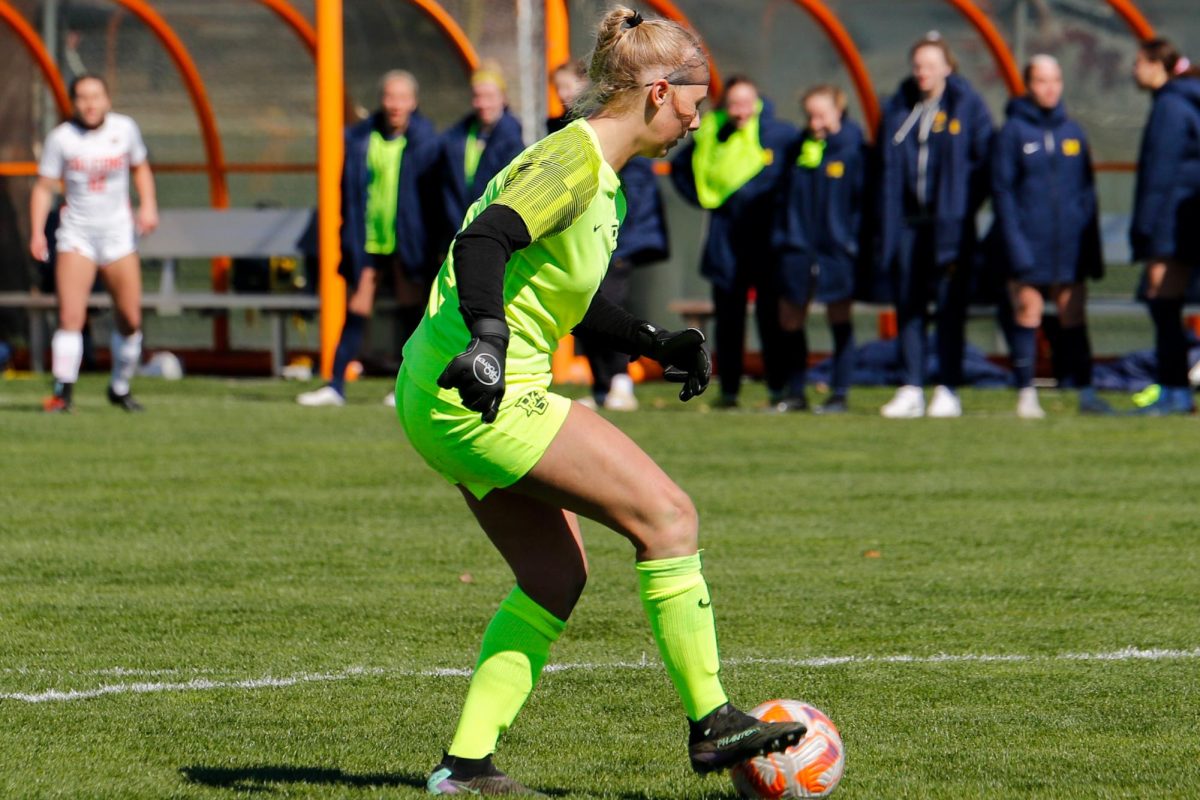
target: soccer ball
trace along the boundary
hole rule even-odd
[[[844,747],[837,728],[823,712],[802,701],[782,699],[765,702],[749,712],[765,722],[804,721],[808,729],[803,739],[783,752],[755,757],[735,766],[731,772],[734,787],[745,798],[815,798],[829,796],[837,786],[843,774],[845,759]]]

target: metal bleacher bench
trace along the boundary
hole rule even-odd
[[[303,255],[300,245],[314,215],[311,209],[175,209],[161,211],[159,229],[139,241],[138,249],[143,260],[162,260],[161,280],[156,292],[143,294],[142,309],[166,316],[178,315],[185,311],[226,312],[237,310],[258,310],[271,320],[271,374],[280,375],[284,365],[287,317],[295,312],[316,311],[319,307],[318,297],[304,294],[220,293],[209,291],[179,291],[176,287],[177,261],[183,258],[264,258]],[[56,309],[56,297],[31,290],[27,292],[0,292],[0,307],[26,309],[29,320],[29,348],[34,372],[43,372],[48,314]],[[88,304],[91,309],[110,309],[112,304],[108,293],[92,293]]]

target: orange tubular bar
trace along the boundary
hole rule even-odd
[[[879,124],[881,113],[879,102],[860,52],[850,36],[835,14],[820,0],[794,0],[794,2],[808,12],[821,27],[834,45],[851,75],[864,113],[868,137],[873,138]]]
[[[570,61],[569,21],[566,0],[545,0],[545,11],[546,67],[550,73]],[[564,112],[564,108],[548,76],[547,91],[547,101],[548,117],[560,117]]]
[[[147,25],[166,50],[175,64],[188,91],[199,121],[208,169],[211,206],[217,209],[229,208],[229,197],[222,146],[214,113],[203,82],[188,50],[167,22],[144,0],[113,0],[119,5],[135,15]],[[211,273],[213,290],[219,292],[227,291],[230,259],[213,259]],[[219,351],[229,350],[228,318],[218,317],[213,320],[214,348]]]
[[[344,105],[344,37],[342,0],[316,0],[316,13],[318,40],[317,59],[318,234],[320,311],[319,315],[320,371],[325,380],[331,379],[335,352],[345,319],[346,307],[346,283],[338,271],[341,255],[340,235],[341,217],[341,173],[344,157],[343,111]]]
[[[1131,0],[1107,0],[1108,4],[1120,15],[1139,39],[1144,41],[1155,37],[1156,33],[1154,28],[1137,7]]]
[[[992,54],[1009,91],[1012,96],[1023,95],[1026,91],[1022,74],[1009,47],[988,16],[969,0],[946,0],[973,25],[984,40]]]
[[[44,45],[41,38],[22,16],[5,0],[0,0],[0,17],[15,33],[34,59],[50,87],[61,117],[69,117],[72,109],[67,90],[60,72]]]
[[[460,57],[470,72],[478,68],[480,60],[478,54],[465,33],[454,18],[435,0],[410,0],[429,17],[444,31],[454,44]]]
[[[663,16],[679,23],[694,31],[699,31],[690,21],[683,12],[678,9],[671,0],[646,0],[647,4]],[[708,56],[711,80],[710,87],[710,97],[720,97],[723,87],[719,72],[711,55],[706,46],[705,51]]]
[[[213,110],[196,66],[185,46],[165,20],[144,0],[113,0],[118,4],[137,16],[158,38],[176,65],[190,96],[200,123],[209,174],[211,204],[217,208],[227,208],[229,204],[228,190],[225,178],[224,156]]]

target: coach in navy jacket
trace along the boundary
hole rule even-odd
[[[806,92],[802,102],[809,126],[789,148],[785,157],[786,167],[779,194],[778,223],[772,240],[778,252],[781,330],[791,364],[787,404],[799,411],[809,407],[804,391],[807,380],[808,345],[806,327],[809,303],[814,299],[824,304],[834,344],[831,396],[817,410],[822,413],[838,413],[846,411],[853,356],[852,304],[859,256],[866,163],[865,138],[861,127],[845,117],[846,93],[833,86],[817,86]]]
[[[784,156],[796,133],[791,125],[775,118],[772,103],[759,97],[755,84],[744,78],[732,78],[725,88],[726,105],[733,104],[732,97],[757,106],[759,141],[765,165],[715,207],[710,207],[707,236],[702,255],[701,274],[712,283],[716,322],[716,350],[723,405],[736,405],[743,369],[745,313],[749,288],[756,287],[756,314],[770,393],[781,399],[786,387],[787,369],[779,349],[778,313],[772,233],[776,217],[774,205],[785,162]],[[694,163],[695,137],[672,160],[671,181],[687,202],[704,209],[697,184]],[[717,140],[723,143],[732,137],[732,118],[717,133]]]
[[[781,288],[784,297],[801,304],[811,299],[825,304],[853,299],[855,272],[859,253],[862,197],[865,171],[865,139],[861,126],[845,118],[840,131],[827,137],[822,162],[817,168],[797,166],[805,136],[797,137],[786,156],[788,168],[783,179],[779,226],[774,235],[775,244],[779,249]],[[808,286],[816,265],[816,291]]]
[[[904,81],[885,107],[879,140],[881,167],[880,206],[881,269],[890,286],[900,328],[900,351],[904,384],[881,412],[888,417],[922,416],[926,412],[923,395],[926,312],[930,300],[936,300],[940,381],[929,409],[930,416],[960,416],[961,408],[955,389],[961,382],[965,319],[976,240],[975,215],[989,191],[988,166],[993,128],[987,106],[966,80],[954,72],[956,64],[947,44],[938,36],[922,39],[910,50],[914,76]]]
[[[505,78],[495,65],[481,67],[472,75],[471,84],[473,111],[443,133],[441,137],[438,173],[444,216],[435,235],[435,249],[443,256],[462,223],[469,206],[481,196],[489,181],[523,151],[524,144],[520,122],[508,111]],[[470,160],[467,145],[475,145],[476,150],[473,174],[468,174]]]
[[[754,262],[761,263],[770,257],[770,241],[774,215],[773,210],[774,195],[785,165],[783,156],[795,136],[794,127],[774,117],[774,105],[764,97],[760,120],[760,142],[763,149],[773,154],[765,168],[735,192],[718,208],[712,209],[701,264],[701,274],[720,289],[731,290],[738,278],[740,264],[744,270]],[[686,201],[700,208],[693,168],[694,141],[690,141],[671,161],[671,182]]]
[[[1030,285],[1074,284],[1103,274],[1097,218],[1097,203],[1092,164],[1086,134],[1076,122],[1068,117],[1063,102],[1048,110],[1039,106],[1028,96],[1009,101],[1006,122],[998,134],[992,160],[992,188],[994,209],[1006,271],[1011,280]]]
[[[1153,92],[1153,102],[1139,154],[1137,180],[1130,237],[1135,259],[1147,262],[1144,292],[1155,328],[1158,382],[1164,389],[1159,401],[1146,410],[1150,414],[1191,413],[1195,408],[1188,381],[1187,343],[1182,323],[1182,309],[1190,285],[1193,296],[1200,283],[1200,137],[1200,73],[1165,39],[1152,39],[1141,43],[1135,65],[1135,79],[1141,89]]]
[[[904,232],[915,220],[923,218],[933,225],[934,253],[938,266],[971,262],[977,242],[975,215],[988,195],[988,162],[993,131],[991,116],[982,98],[965,79],[954,73],[947,80],[942,106],[945,115],[944,128],[935,118],[926,175],[936,175],[936,180],[928,184],[927,204],[922,208],[915,193],[918,175],[919,139],[916,120],[909,124],[920,97],[913,79],[906,79],[887,103],[883,119],[883,135],[880,140],[882,171],[882,213],[880,221],[883,265],[903,282],[912,263],[901,247]]]
[[[407,143],[401,161],[396,220],[396,255],[406,273],[415,280],[428,281],[433,263],[428,247],[427,226],[420,189],[437,156],[437,133],[431,121],[418,112],[412,112],[406,134]],[[371,264],[372,256],[366,252],[366,221],[367,189],[371,178],[367,164],[367,152],[372,132],[386,133],[382,112],[377,112],[369,118],[347,129],[345,136],[345,157],[342,178],[342,213],[341,242],[342,258],[339,271],[353,287],[356,283],[363,267]]]
[[[995,218],[994,237],[1002,270],[1010,285],[1012,320],[1007,329],[1018,397],[1017,414],[1025,419],[1044,417],[1033,383],[1036,349],[1036,333],[1041,324],[1046,293],[1057,306],[1060,329],[1054,343],[1056,358],[1066,369],[1079,392],[1081,413],[1106,413],[1111,410],[1092,391],[1092,360],[1086,325],[1086,279],[1103,275],[1094,174],[1086,135],[1081,127],[1068,117],[1062,100],[1063,84],[1061,67],[1053,56],[1035,55],[1024,72],[1029,95],[1009,101],[1006,121],[995,140],[991,172]]]
[[[1135,260],[1174,258],[1200,266],[1200,77],[1185,75],[1171,79],[1154,92],[1150,116],[1145,128],[1138,160],[1137,181],[1130,238]]]

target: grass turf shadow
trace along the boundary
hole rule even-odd
[[[240,767],[214,767],[198,765],[181,767],[179,771],[188,782],[219,788],[225,788],[241,792],[272,792],[274,784],[302,784],[367,788],[404,786],[422,789],[426,787],[426,777],[421,775],[389,773],[371,773],[361,774],[349,773],[337,768],[282,765],[264,765]]]
[[[266,765],[242,767],[213,767],[198,765],[182,767],[178,771],[191,783],[249,793],[274,791],[273,784],[302,784],[350,787],[368,789],[372,788],[405,786],[422,790],[426,789],[427,775],[384,773],[353,774],[336,768],[281,765],[272,766]],[[547,789],[538,789],[544,794],[552,797],[566,794],[563,790]]]

